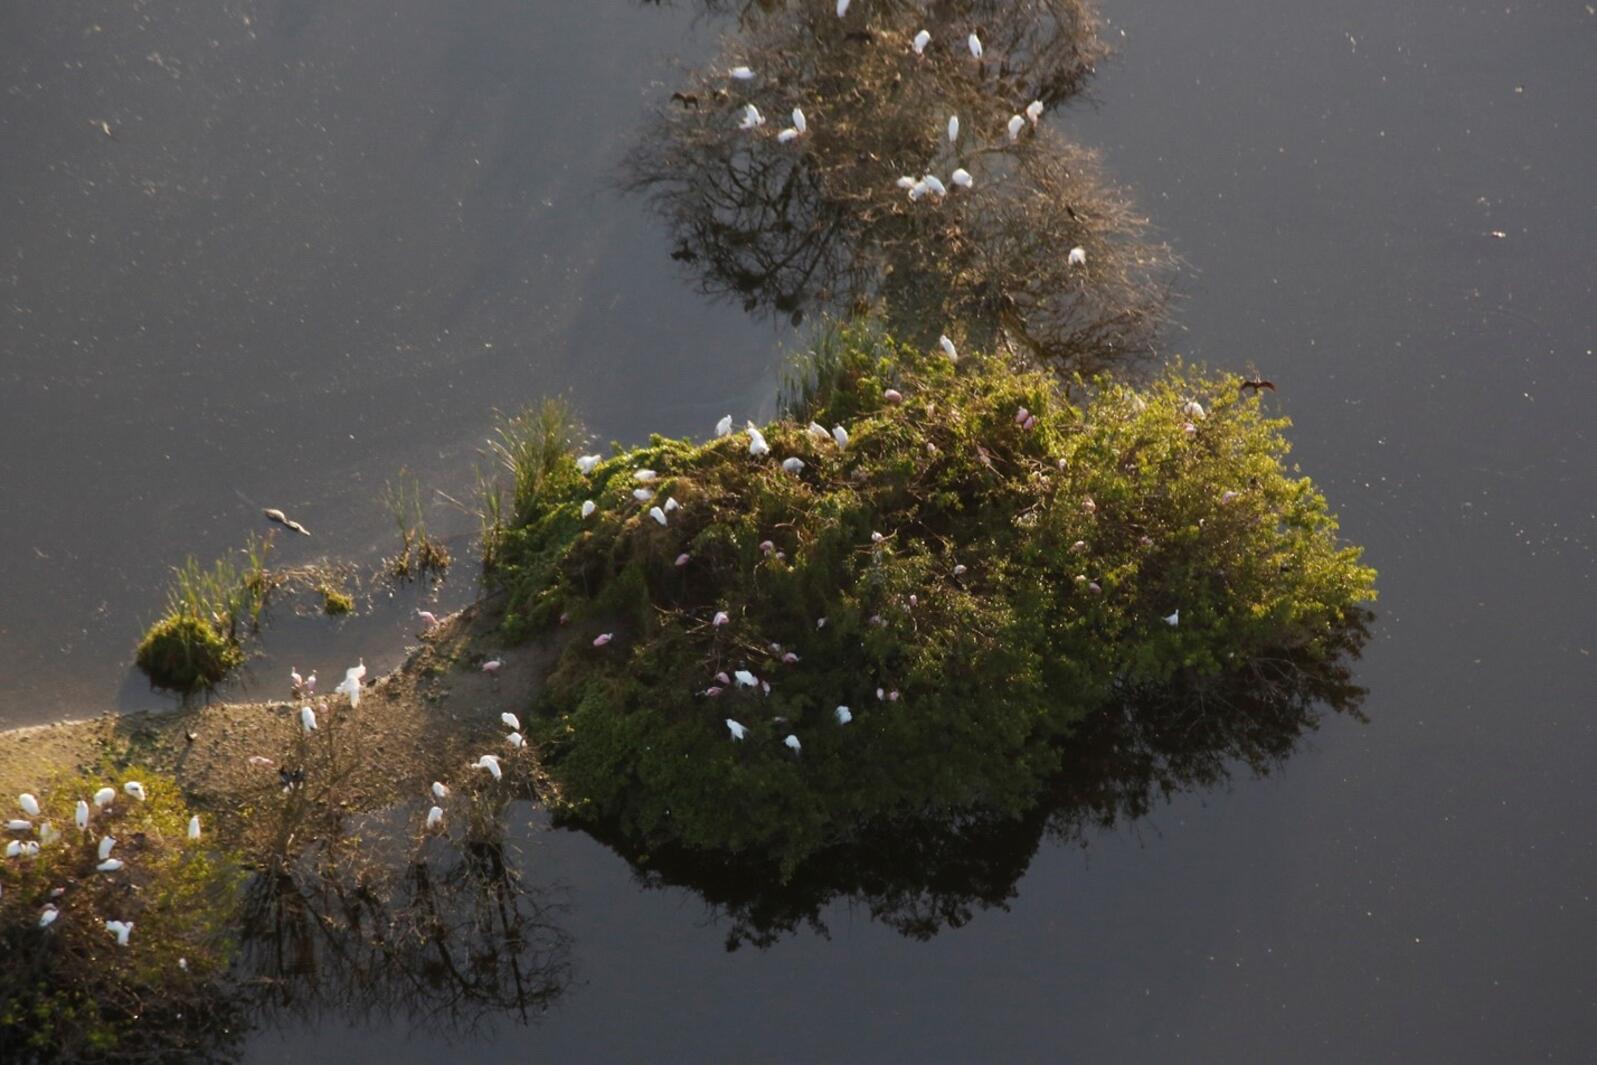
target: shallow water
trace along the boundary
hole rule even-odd
[[[1054,118],[1104,155],[1190,265],[1173,348],[1226,368],[1254,366],[1277,383],[1297,452],[1381,574],[1379,618],[1359,671],[1369,723],[1333,718],[1271,777],[1176,799],[1136,826],[1091,834],[1086,849],[1043,843],[1009,903],[922,942],[839,902],[825,910],[829,937],[804,929],[765,949],[724,950],[728,923],[687,889],[641,890],[623,860],[576,832],[536,835],[528,875],[567,890],[575,983],[538,1024],[486,1032],[468,1051],[482,1060],[1238,1060],[1581,1060],[1597,1047],[1592,793],[1597,467],[1593,452],[1591,61],[1597,18],[1578,5],[1347,4],[1294,7],[1233,0],[1222,5],[1108,5],[1118,53],[1091,87],[1099,103]],[[7,237],[0,319],[1,724],[150,701],[126,674],[131,645],[172,561],[226,550],[256,521],[250,498],[300,515],[319,536],[283,550],[360,554],[388,548],[374,489],[402,465],[453,491],[493,408],[568,389],[602,439],[705,429],[720,413],[768,403],[776,340],[769,326],[693,296],[655,219],[611,186],[615,165],[683,63],[706,58],[724,25],[678,8],[499,3],[448,13],[413,5],[30,9],[5,15],[0,42],[0,229]],[[428,1061],[455,1052],[425,1032],[331,1021],[257,1036],[249,1060]],[[394,646],[403,621],[397,610],[344,624],[335,652]],[[291,656],[322,637],[312,622],[271,629],[267,650]],[[470,523],[439,504],[437,522],[463,533]]]

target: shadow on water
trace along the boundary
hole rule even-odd
[[[765,866],[707,862],[704,855],[630,849],[621,834],[601,830],[594,835],[630,862],[640,883],[650,889],[684,888],[696,893],[727,927],[726,948],[768,947],[803,928],[827,936],[825,909],[840,901],[862,906],[874,919],[908,937],[923,940],[967,923],[981,910],[1006,907],[1043,841],[1089,846],[1096,832],[1131,826],[1176,795],[1224,786],[1239,768],[1263,777],[1286,761],[1329,712],[1361,719],[1365,691],[1353,681],[1353,669],[1367,640],[1373,613],[1359,610],[1332,640],[1332,653],[1317,660],[1296,652],[1260,657],[1233,676],[1189,680],[1161,689],[1128,693],[1115,709],[1091,715],[1063,745],[1063,769],[1047,782],[1035,808],[1019,819],[971,813],[953,817],[938,813],[874,824],[851,843],[809,861],[785,884]]]
[[[1078,95],[1103,51],[1090,10],[1077,0],[953,0],[928,13],[918,4],[877,4],[839,20],[828,4],[746,5],[716,62],[689,75],[632,153],[625,172],[626,187],[647,197],[669,228],[679,260],[705,294],[797,322],[809,315],[876,310],[896,336],[930,348],[946,330],[960,346],[1011,348],[1049,365],[1085,372],[1148,353],[1164,307],[1172,255],[1152,239],[1129,197],[1103,177],[1096,157],[1038,118]],[[946,28],[918,54],[912,45],[924,24]],[[965,36],[980,31],[983,58],[973,58]],[[945,191],[905,188],[929,174]],[[754,77],[740,79],[728,72],[746,64]],[[762,124],[743,127],[755,111]]]

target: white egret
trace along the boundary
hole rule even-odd
[[[810,437],[818,443],[825,444],[831,442],[831,437],[827,430],[822,426],[812,420],[806,430]]]
[[[23,846],[21,841],[13,839],[6,844],[4,852],[5,857],[12,858],[20,856],[23,851]]]
[[[983,57],[983,46],[979,36],[973,32],[967,37],[967,44],[972,57],[979,60]]]
[[[912,49],[916,55],[923,55],[925,49],[931,40],[931,35],[928,30],[922,29],[914,37],[912,43]]]
[[[317,721],[315,711],[311,706],[308,705],[301,707],[299,715],[303,733],[308,734],[317,730]]]
[[[966,573],[968,568],[963,564],[956,564],[953,570],[953,574],[957,577],[962,576]]]
[[[951,360],[957,361],[958,357],[957,348],[951,339],[946,335],[940,335],[939,342],[939,346],[945,355]]]
[[[957,142],[960,129],[960,121],[957,115],[951,115],[947,121],[947,137],[950,143]]]
[[[59,910],[54,904],[46,904],[41,911],[38,921],[38,927],[45,928],[51,925],[59,916]]]
[[[808,132],[807,119],[803,111],[799,108],[795,107],[791,114],[794,129],[801,135]]]
[[[512,748],[519,749],[525,747],[525,739],[519,731],[509,733],[507,737],[507,742]]]
[[[760,457],[769,453],[769,447],[762,433],[752,422],[747,422],[746,426],[750,437],[749,454],[755,457]]]
[[[754,80],[755,74],[750,66],[742,65],[731,68],[730,75],[735,80],[745,81]]]
[[[1085,266],[1087,259],[1086,250],[1080,246],[1074,246],[1069,251],[1067,260],[1069,265],[1074,266]]]
[[[581,517],[585,519],[591,516],[596,511],[596,504],[591,498],[584,501],[581,505],[580,511]]]
[[[597,454],[591,454],[578,457],[576,463],[581,473],[585,475],[590,474],[595,467],[602,461],[602,456]]]
[[[751,130],[764,125],[766,120],[755,105],[751,103],[745,105],[744,111],[738,127],[743,130]]]
[[[717,611],[712,620],[712,627],[718,627],[729,623],[729,615],[724,611]]]
[[[145,801],[147,797],[142,783],[135,781],[129,781],[124,784],[123,790],[129,795],[141,802]]]
[[[518,716],[513,713],[507,711],[500,714],[500,718],[504,725],[513,730],[519,730],[521,726]]]
[[[658,506],[650,507],[649,516],[657,522],[662,527],[667,525],[668,519],[664,511]]]
[[[937,176],[930,174],[926,174],[922,179],[925,183],[928,189],[940,198],[946,196],[947,190],[943,182]]]
[[[99,860],[104,860],[110,857],[111,852],[117,842],[116,838],[108,835],[101,838],[98,843],[97,850],[97,856]]]
[[[928,188],[924,179],[919,179],[911,186],[908,193],[909,199],[913,202],[918,201],[926,195]]]
[[[367,672],[362,659],[359,665],[346,669],[345,678],[335,687],[335,694],[342,694],[348,697],[352,708],[358,708],[361,695],[361,682]]]
[[[790,734],[782,742],[797,755],[801,752],[801,744],[796,735]]]
[[[971,174],[963,168],[956,168],[951,175],[951,180],[954,185],[962,188],[969,189],[973,187],[973,178]]]
[[[733,719],[727,718],[725,723],[730,732],[733,739],[737,741],[743,740],[747,733],[746,727]]]
[[[658,475],[656,471],[651,469],[643,468],[634,471],[633,475],[635,480],[641,483],[648,483],[654,481]]]
[[[5,826],[8,831],[15,831],[24,832],[31,831],[33,827],[32,822],[24,819],[12,819],[7,821]]]
[[[1203,420],[1206,416],[1205,410],[1201,404],[1196,401],[1189,401],[1183,408],[1183,413],[1187,415],[1191,420],[1196,421]]]
[[[740,669],[734,672],[733,677],[739,686],[750,687],[754,687],[758,685],[758,678],[749,671]]]
[[[190,841],[198,841],[201,837],[201,824],[199,816],[197,814],[190,817],[187,827],[187,836]]]
[[[816,628],[818,630],[823,629],[829,620],[824,616],[817,619]]]
[[[841,705],[834,710],[834,716],[839,724],[846,724],[852,721],[853,716],[849,707]]]
[[[115,872],[120,870],[124,867],[124,863],[119,859],[112,858],[99,862],[96,867],[97,871],[104,872]]]
[[[1017,141],[1020,134],[1026,123],[1024,118],[1020,114],[1015,114],[1009,120],[1007,124],[1007,129],[1009,140],[1013,142]]]
[[[604,633],[599,635],[592,641],[592,645],[597,648],[601,648],[609,644],[613,639],[613,633]]]
[[[724,437],[731,434],[733,421],[731,415],[724,415],[716,424],[715,428],[717,437]]]
[[[800,459],[796,457],[789,457],[781,463],[783,470],[792,474],[798,474],[804,469],[806,464]]]
[[[31,817],[39,816],[41,809],[35,796],[30,793],[25,792],[19,795],[18,800],[19,805],[23,811]]]
[[[777,140],[779,144],[787,144],[797,139],[799,135],[799,131],[793,128],[786,128],[778,133]]]
[[[116,937],[117,946],[124,947],[128,946],[129,936],[135,925],[132,921],[109,920],[105,922],[105,929]]]
[[[89,806],[87,802],[81,799],[76,802],[74,817],[75,823],[80,830],[86,830],[89,822]]]
[[[110,805],[115,798],[116,793],[112,787],[103,787],[94,794],[93,800],[96,806],[102,809]]]
[[[442,800],[446,799],[450,793],[450,789],[442,782],[434,781],[431,786],[431,791],[435,798]]]
[[[490,754],[482,754],[475,764],[476,768],[486,769],[496,782],[502,779],[502,771],[497,756]]]
[[[1178,609],[1162,619],[1165,623],[1172,627],[1178,627],[1180,618],[1180,610]]]
[[[662,509],[667,513],[674,511],[680,508],[680,504],[676,501],[674,497],[668,497]]]
[[[492,675],[498,673],[503,666],[503,660],[495,658],[484,662],[480,668],[482,672]]]
[[[444,813],[441,807],[435,805],[430,808],[426,817],[426,829],[433,830],[440,826],[443,821]]]
[[[898,178],[895,184],[901,189],[908,191],[912,191],[918,183],[914,177],[905,175]]]
[[[837,0],[836,9],[836,13],[838,17],[843,17],[847,12],[849,8],[851,0]]]
[[[841,425],[833,427],[832,434],[834,439],[840,449],[846,449],[849,442],[849,435],[845,429]]]
[[[651,489],[641,487],[633,490],[632,494],[635,500],[642,502],[647,502],[651,500],[655,497],[655,493]]]
[[[1037,125],[1044,110],[1044,104],[1039,100],[1034,100],[1025,108],[1025,114],[1027,118],[1033,126]]]

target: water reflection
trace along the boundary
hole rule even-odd
[[[677,258],[706,293],[800,321],[809,313],[877,310],[903,339],[930,345],[961,322],[956,342],[987,348],[1004,343],[1049,363],[1088,370],[1147,350],[1164,301],[1169,252],[1148,238],[1146,224],[1126,195],[1103,178],[1095,155],[1024,112],[1036,100],[1046,113],[1078,94],[1102,52],[1093,18],[1074,0],[954,0],[937,4],[878,3],[838,20],[829,5],[743,4],[738,26],[715,63],[689,75],[628,160],[628,186],[648,197],[670,228]],[[913,198],[897,181],[934,174],[949,191]],[[793,109],[803,110],[807,131],[782,141]],[[766,121],[752,130],[739,127],[750,104]],[[965,39],[975,31],[984,42],[982,59],[972,58]],[[923,27],[934,34],[921,55],[912,44]],[[969,189],[952,183],[957,168],[972,176]],[[752,69],[752,80],[730,75],[738,65]]]
[[[1360,611],[1332,640],[1330,656],[1315,660],[1297,652],[1261,656],[1226,678],[1192,679],[1171,687],[1127,693],[1116,709],[1092,715],[1063,746],[1064,765],[1032,812],[1018,819],[978,814],[950,818],[940,814],[873,824],[853,843],[808,862],[785,885],[768,869],[730,863],[712,865],[700,854],[629,851],[621,837],[600,833],[602,841],[632,862],[639,881],[649,888],[685,888],[696,892],[727,926],[726,949],[749,945],[766,948],[803,927],[826,936],[825,910],[840,900],[861,906],[876,920],[911,938],[926,939],[966,923],[980,910],[1006,905],[1044,840],[1087,846],[1095,833],[1135,822],[1175,795],[1223,785],[1239,767],[1263,776],[1285,761],[1328,712],[1360,718],[1365,690],[1353,682],[1353,668],[1366,642],[1372,614]]]

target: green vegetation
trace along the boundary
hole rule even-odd
[[[323,598],[323,609],[325,614],[329,616],[343,616],[352,613],[354,608],[354,601],[352,596],[345,590],[329,582],[322,585],[318,590]]]
[[[244,662],[243,637],[258,628],[266,605],[279,580],[267,566],[272,540],[251,535],[245,545],[242,565],[231,558],[220,559],[207,570],[191,555],[177,568],[167,594],[167,612],[147,630],[136,651],[135,661],[154,686],[189,694],[214,686]]]
[[[397,580],[440,576],[447,572],[452,560],[447,549],[442,542],[432,539],[427,533],[419,483],[408,471],[401,470],[396,481],[387,482],[384,487],[383,502],[396,526],[401,542],[401,551],[386,563],[390,576]]]
[[[703,443],[660,438],[604,461],[586,477],[550,432],[498,544],[498,579],[508,594],[507,635],[560,634],[560,647],[530,724],[570,815],[647,847],[768,861],[790,876],[808,857],[900,818],[977,813],[1016,817],[1034,806],[1085,718],[1175,684],[1189,689],[1282,654],[1332,656],[1374,582],[1357,549],[1339,545],[1322,495],[1285,468],[1284,420],[1267,418],[1235,378],[1174,366],[1140,391],[1105,380],[1066,383],[998,356],[971,356],[956,364],[855,328],[823,346],[786,388],[785,417],[762,430],[771,454],[751,458],[748,432]],[[642,468],[658,471],[651,501],[634,499]],[[771,689],[717,680],[743,669]],[[663,527],[648,509],[677,500]],[[743,742],[730,738],[726,717],[748,727]],[[845,448],[818,430],[847,429]]]
[[[51,826],[36,857],[9,862],[0,907],[0,1007],[0,1060],[168,1060],[200,1046],[217,1047],[233,1018],[222,989],[232,952],[242,874],[239,853],[219,846],[207,835],[194,842],[186,834],[189,814],[172,779],[136,765],[117,771],[106,765],[88,773],[60,775],[37,795],[43,809],[36,824]],[[87,833],[74,825],[74,804],[104,786],[115,787],[116,797],[107,809],[94,808]],[[97,846],[104,835],[116,838],[112,856],[126,862],[121,870],[99,873]],[[133,922],[128,946],[122,948],[105,925],[110,920]],[[123,783],[141,781],[147,797],[141,802],[124,792]],[[48,927],[39,927],[40,916],[48,904],[58,912]]]

